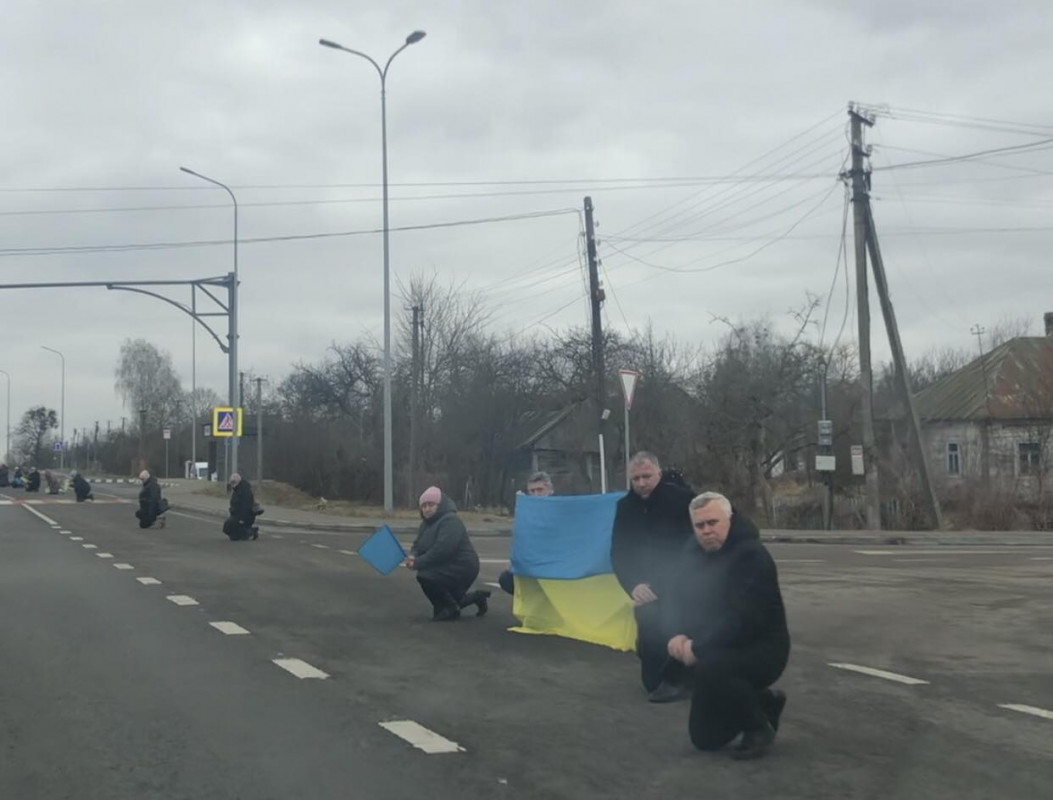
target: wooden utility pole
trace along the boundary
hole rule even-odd
[[[883,261],[877,237],[871,208],[866,201],[867,243],[871,258],[875,281],[895,366],[895,370],[902,400],[907,410],[911,439],[916,452],[920,476],[936,530],[943,528],[941,510],[931,473],[929,462],[911,387],[909,374],[896,319],[889,293]]]
[[[421,352],[421,343],[420,336],[422,307],[416,304],[412,309],[412,357],[410,381],[410,398],[411,402],[410,419],[409,454],[407,473],[407,501],[410,506],[415,505],[417,487],[416,483],[415,468],[417,459],[419,412],[419,383]]]
[[[881,528],[879,483],[873,421],[873,379],[870,348],[870,321],[867,270],[867,229],[868,175],[864,170],[864,158],[867,154],[863,144],[863,126],[872,126],[873,120],[849,107],[851,127],[851,172],[857,295],[858,342],[862,399],[862,425],[865,479],[865,519],[867,529],[876,530]]]
[[[599,283],[597,251],[593,215],[593,206],[591,197],[586,196],[584,200],[585,228],[590,294],[591,316],[592,363],[595,388],[597,430],[600,437],[605,437],[606,425],[603,415],[607,402],[605,362],[601,312],[604,295]],[[607,472],[606,460],[601,452],[600,469],[602,474]]]
[[[981,428],[981,473],[985,482],[989,481],[990,476],[989,439],[989,434],[991,418],[990,399],[990,391],[982,338],[986,330],[977,323],[970,331],[977,336],[980,355],[980,359],[985,391],[985,409],[987,413],[987,418],[983,420]]]

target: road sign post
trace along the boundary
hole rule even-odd
[[[621,369],[619,375],[625,400],[624,421],[624,440],[625,462],[626,490],[631,490],[631,481],[629,473],[629,464],[631,456],[630,447],[630,434],[629,411],[631,407],[636,384],[642,373],[633,370]]]
[[[163,437],[165,444],[165,475],[166,479],[170,479],[169,445],[171,437],[171,428],[163,428]]]

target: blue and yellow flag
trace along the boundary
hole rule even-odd
[[[610,556],[612,533],[616,504],[623,494],[609,493],[598,495],[535,497],[524,496],[517,498],[512,555],[512,571],[515,576],[514,614],[521,622],[520,632],[558,635],[607,646],[619,650],[634,650],[636,631],[632,602],[613,575]]]

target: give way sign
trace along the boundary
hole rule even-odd
[[[631,408],[633,398],[636,384],[642,373],[633,370],[621,369],[619,372],[624,397],[626,410]]]

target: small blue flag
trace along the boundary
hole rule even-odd
[[[386,575],[396,569],[406,559],[406,554],[393,532],[388,525],[383,525],[368,538],[358,550],[359,555],[379,572]]]

